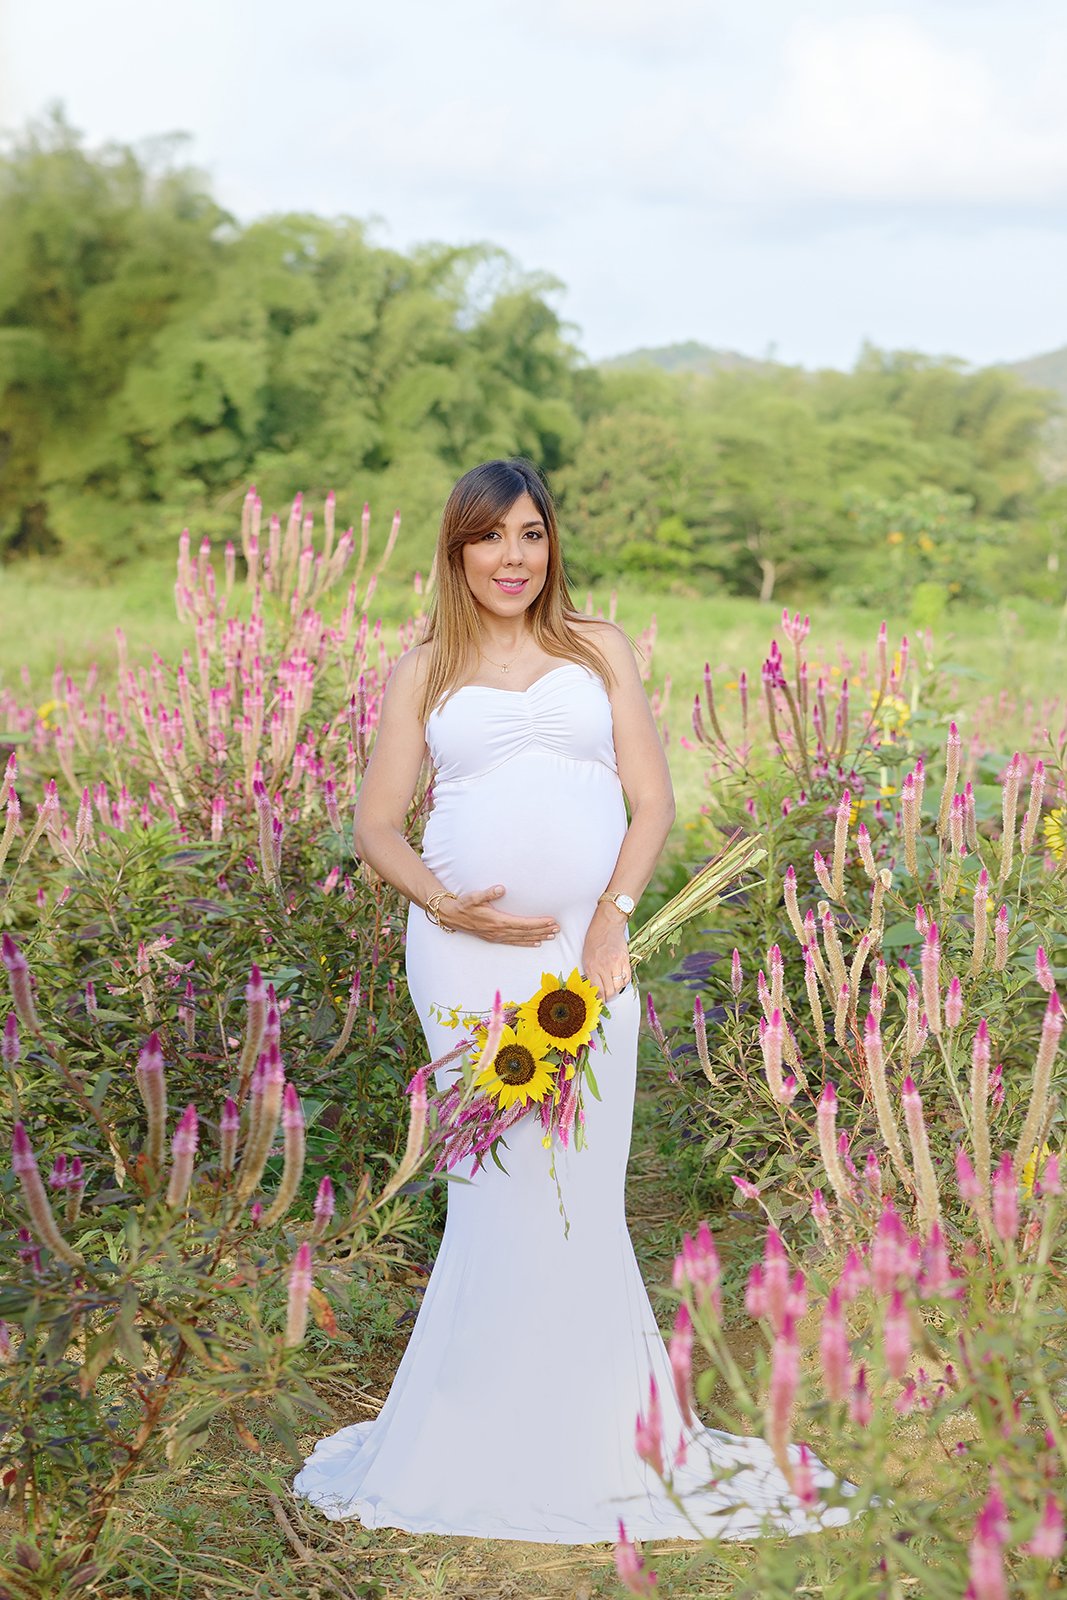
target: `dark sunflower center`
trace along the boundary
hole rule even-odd
[[[560,989],[545,995],[539,1003],[537,1015],[539,1024],[545,1033],[555,1038],[569,1038],[582,1029],[586,1022],[587,1012],[586,1004],[581,996],[567,989]]]
[[[518,1044],[509,1044],[501,1047],[493,1064],[494,1070],[501,1082],[510,1086],[519,1086],[528,1083],[534,1076],[536,1069],[536,1063],[530,1049]]]

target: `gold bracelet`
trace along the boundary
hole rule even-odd
[[[458,898],[452,891],[442,890],[430,896],[424,909],[425,914],[430,922],[443,931],[452,932],[457,930],[448,927],[441,922],[440,915],[440,904],[444,898]]]

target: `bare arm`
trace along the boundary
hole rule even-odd
[[[425,735],[418,714],[420,663],[417,649],[406,654],[395,667],[385,691],[379,729],[357,801],[354,820],[354,844],[357,855],[410,900],[425,908],[432,896],[446,889],[407,841],[404,828],[426,752]],[[498,910],[493,903],[506,893],[504,884],[461,892],[457,898],[441,899],[437,912],[443,926],[468,932],[490,941],[521,945],[536,945],[555,936],[559,926],[552,917],[521,917]]]
[[[602,624],[597,641],[617,677],[611,695],[615,747],[620,779],[629,806],[631,820],[604,893],[624,892],[637,901],[649,882],[674,821],[675,807],[668,764],[629,642],[618,628]],[[631,976],[625,933],[626,919],[615,906],[603,901],[596,907],[583,947],[583,971],[609,1001]]]

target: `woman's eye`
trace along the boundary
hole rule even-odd
[[[539,530],[527,530],[526,536],[535,540],[541,540],[543,536],[542,532]]]

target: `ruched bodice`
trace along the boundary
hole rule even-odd
[[[579,663],[564,663],[546,672],[525,690],[516,691],[482,685],[465,685],[456,691],[428,718],[427,741],[436,774],[436,787],[481,777],[502,763],[530,754],[552,755],[564,760],[593,762],[617,773],[610,704],[599,677]]]
[[[501,884],[507,889],[498,906],[520,915],[554,915],[561,923],[561,933],[544,958],[570,971],[581,959],[583,941],[597,899],[611,876],[626,827],[625,805],[616,766],[610,702],[600,679],[582,665],[568,663],[554,668],[521,692],[476,685],[461,687],[429,718],[426,735],[435,770],[432,810],[423,835],[422,856],[446,889],[458,894]],[[458,957],[469,967],[484,967],[484,942],[467,935],[447,935],[452,942],[438,960],[419,962],[414,999],[420,1004],[422,976],[442,976],[441,958],[451,966]],[[495,946],[495,958],[502,983],[519,982],[529,966],[530,952],[517,947]],[[418,925],[421,914],[411,922],[420,953],[429,930]],[[445,1003],[441,994],[425,995],[426,1000]],[[492,1003],[492,990],[479,1006]]]

